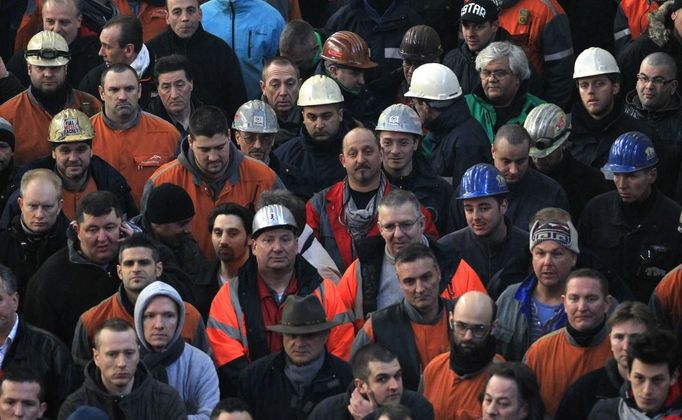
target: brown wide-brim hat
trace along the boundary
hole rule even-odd
[[[334,321],[327,321],[325,311],[317,296],[312,294],[302,297],[294,295],[289,295],[285,302],[281,320],[279,324],[266,327],[268,330],[284,334],[311,334],[330,330],[341,322]]]

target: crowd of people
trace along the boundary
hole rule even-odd
[[[11,0],[0,15],[0,419],[408,420],[682,419],[682,98],[678,92],[682,63],[682,0],[466,0],[40,0],[27,3]]]

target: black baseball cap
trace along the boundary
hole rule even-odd
[[[478,23],[482,23],[487,21],[492,22],[498,20],[498,7],[492,0],[474,0],[465,3],[461,9],[460,20],[463,21]]]

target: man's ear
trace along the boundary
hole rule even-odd
[[[105,99],[104,96],[104,90],[103,86],[99,85],[98,88],[99,96],[103,103]]]
[[[157,279],[160,278],[163,272],[163,265],[162,261],[158,261],[160,262],[157,262],[155,268],[155,272]]]

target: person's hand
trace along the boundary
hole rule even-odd
[[[348,410],[351,415],[355,420],[359,420],[365,417],[374,411],[378,407],[371,391],[370,390],[367,396],[361,394],[359,388],[356,387],[351,395],[350,402],[348,406]]]
[[[121,242],[128,238],[129,238],[133,235],[134,231],[134,229],[127,224],[129,223],[123,222],[122,221],[119,231],[119,242]]]

